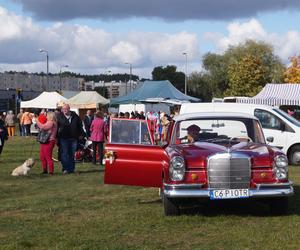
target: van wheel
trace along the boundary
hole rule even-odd
[[[164,213],[167,216],[176,216],[180,215],[180,210],[177,204],[175,204],[173,200],[169,198],[165,195],[163,195],[163,199]]]
[[[296,145],[295,147],[294,145],[289,153],[288,157],[289,161],[289,164],[294,165],[300,165],[300,145]]]

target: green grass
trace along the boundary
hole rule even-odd
[[[177,217],[164,217],[163,208],[158,196],[158,190],[154,188],[147,188],[107,185],[103,185],[103,167],[95,166],[88,164],[77,164],[77,174],[62,176],[59,166],[56,162],[54,176],[40,176],[41,168],[39,159],[28,177],[14,177],[10,176],[11,171],[31,155],[38,160],[38,144],[31,138],[24,138],[16,137],[8,141],[0,158],[0,249],[173,249],[300,249],[300,168],[290,167],[290,176],[295,184],[296,194],[291,198],[289,214],[285,216],[269,216],[268,207],[259,203],[237,203],[223,204],[198,210],[190,210],[188,214]]]

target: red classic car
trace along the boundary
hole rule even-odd
[[[169,126],[165,142],[156,143],[146,120],[117,119],[112,119],[110,126],[110,138],[105,150],[105,174],[104,183],[109,184],[119,184],[161,188],[162,197],[165,215],[180,215],[180,209],[188,201],[239,199],[260,199],[269,204],[272,213],[282,214],[288,211],[288,197],[294,193],[292,184],[288,178],[288,160],[282,151],[266,144],[260,123],[254,116],[237,113],[194,113],[176,116]]]

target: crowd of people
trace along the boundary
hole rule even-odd
[[[84,138],[92,142],[92,164],[102,164],[103,158],[104,145],[108,138],[109,122],[111,118],[138,119],[144,119],[148,121],[150,132],[154,134],[157,140],[164,140],[172,117],[163,112],[147,112],[147,113],[135,111],[136,112],[113,113],[109,114],[98,110],[94,113],[88,109],[82,120],[75,112],[70,110],[69,104],[64,104],[61,108],[51,111],[40,110],[37,112],[31,112],[31,110],[20,109],[20,112],[16,115],[11,111],[0,115],[0,154],[1,154],[4,144],[7,139],[16,135],[23,136],[29,136],[38,134],[41,130],[50,134],[46,142],[40,143],[40,159],[42,167],[42,174],[46,174],[53,175],[54,171],[53,152],[56,144],[58,148],[58,159],[61,163],[62,169],[62,175],[74,173],[75,169],[75,161],[74,157],[75,153],[78,148],[78,142]],[[17,124],[20,131],[17,134],[15,130]]]

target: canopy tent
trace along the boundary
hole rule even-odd
[[[66,101],[67,99],[56,92],[44,92],[40,94],[40,95],[33,99],[28,101],[22,101],[21,104],[21,108],[39,108],[52,109],[56,109],[58,103]]]
[[[252,98],[244,99],[237,100],[237,102],[243,103],[247,103],[262,104],[274,106],[289,105],[300,105],[300,84],[292,84],[289,83],[285,84],[266,84],[264,88],[257,95]]]
[[[66,103],[68,103],[72,108],[85,109],[95,109],[100,104],[105,105],[109,103],[109,100],[108,100],[99,94],[95,91],[81,91],[81,92],[67,100]]]
[[[174,102],[179,101],[196,102],[201,100],[184,94],[178,90],[167,80],[165,81],[146,81],[139,84],[138,87],[127,95],[111,99],[111,104],[124,104],[137,103],[148,102],[164,102],[171,100]],[[153,101],[153,97],[155,100]]]

